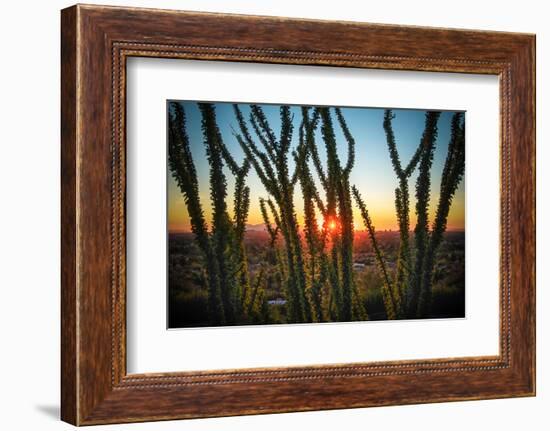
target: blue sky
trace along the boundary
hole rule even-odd
[[[383,124],[384,108],[341,108],[349,129],[355,139],[355,164],[349,181],[358,187],[366,202],[376,229],[397,229],[394,207],[394,191],[398,183],[390,161]],[[201,200],[207,221],[210,217],[209,186],[208,182],[209,170],[201,128],[201,119],[197,102],[169,102],[182,104],[187,116],[187,130],[198,175]],[[393,128],[402,165],[407,165],[419,143],[424,129],[425,110],[394,109]],[[454,112],[443,111],[438,123],[438,135],[432,170],[432,188],[430,212],[433,217],[439,194],[439,185],[450,136],[450,124]],[[232,103],[219,103],[215,104],[218,124],[225,144],[239,163],[243,158],[243,152],[233,134],[232,130],[238,131]],[[189,219],[181,194],[169,171],[168,188],[169,231],[189,230]],[[261,224],[258,201],[260,197],[269,197],[256,174],[252,169],[247,180],[251,190],[251,206],[249,224]],[[464,183],[463,179],[454,198],[448,223],[450,229],[464,229]],[[260,105],[263,109],[274,132],[278,136],[280,129],[279,105]],[[347,145],[332,108],[333,120],[340,158],[344,163],[347,159]],[[292,106],[291,111],[294,115],[293,149],[297,144],[299,125],[301,121],[301,106]],[[411,205],[411,229],[416,218],[414,214],[414,186],[417,175],[417,170],[410,179]],[[295,192],[295,201],[299,220],[301,215],[300,189],[298,185]],[[316,139],[322,160],[324,157],[324,144],[318,127]],[[360,230],[364,228],[358,212],[354,211],[355,228]],[[246,119],[250,111],[249,104],[238,104]],[[232,195],[234,180],[226,169],[230,196]],[[293,168],[293,158],[289,156],[289,166]],[[231,198],[227,202],[232,212]]]

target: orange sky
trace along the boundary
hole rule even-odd
[[[350,183],[358,188],[366,204],[373,222],[377,230],[397,230],[394,200],[394,191],[398,184],[388,153],[385,134],[383,128],[383,108],[343,108],[342,111],[355,138],[355,164],[350,175]],[[211,219],[209,180],[209,168],[203,142],[200,114],[195,102],[183,102],[188,120],[187,129],[198,177],[200,198],[207,221]],[[407,163],[415,152],[424,130],[425,110],[394,110],[393,127],[402,163]],[[431,187],[430,216],[433,221],[439,195],[439,188],[449,140],[452,112],[447,111],[442,113],[438,123],[438,134],[431,173]],[[183,197],[170,172],[168,172],[168,229],[172,232],[190,231],[190,224]],[[236,127],[231,103],[216,103],[216,109],[218,124],[225,143],[239,162],[244,156],[231,130]],[[247,223],[251,225],[263,224],[258,199],[269,197],[256,173],[251,169],[247,178],[247,184],[250,188],[250,211]],[[465,225],[465,181],[462,180],[454,197],[448,220],[448,230],[463,230]],[[411,230],[415,227],[415,184],[418,175],[416,171],[409,179]],[[264,105],[265,112],[277,135],[279,113],[277,106]],[[229,211],[232,216],[234,178],[226,168],[226,174],[228,195],[227,200]],[[347,159],[347,145],[340,129],[335,128],[339,154],[343,161]],[[303,224],[303,206],[300,188],[297,184],[294,198],[299,222]],[[354,202],[354,222],[357,230],[365,230],[359,211]],[[299,107],[292,107],[297,126],[300,116]],[[323,159],[322,136],[315,136],[319,141],[320,155]],[[291,157],[289,157],[289,169],[294,169]],[[250,107],[240,105],[244,113]],[[292,139],[295,146],[297,138],[295,132]],[[316,181],[318,190],[322,191],[321,185]]]
[[[374,225],[377,230],[398,230],[393,200],[384,200],[378,201],[374,200],[367,203],[368,210]],[[190,222],[183,198],[172,201],[169,207],[169,232],[190,232]],[[449,215],[447,227],[448,230],[464,230],[465,222],[465,212],[463,196],[455,196]],[[250,225],[262,224],[263,222],[259,206],[252,201],[248,221]],[[358,208],[354,207],[354,222],[356,230],[364,230],[365,228]],[[207,221],[211,219],[211,209],[208,203],[208,196],[200,196],[203,203],[203,208]],[[431,205],[429,209],[430,221],[433,221],[436,209],[437,196],[433,196]],[[414,210],[414,200],[411,199],[410,209],[411,225],[413,231],[416,220],[416,216]],[[296,208],[299,222],[303,226],[303,216],[302,207],[296,198]],[[232,203],[229,201],[229,209],[231,215],[233,212]]]

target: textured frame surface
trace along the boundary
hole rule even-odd
[[[371,406],[534,395],[535,387],[535,67],[535,39],[533,35],[215,14],[78,5],[62,11],[62,382],[61,419],[76,425]],[[386,69],[494,74],[500,77],[501,221],[500,258],[500,354],[496,356],[275,368],[127,375],[126,370],[125,273],[125,137],[126,59],[131,56],[335,66]]]

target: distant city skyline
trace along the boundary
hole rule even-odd
[[[383,124],[384,108],[358,108],[342,107],[341,111],[355,140],[355,164],[350,176],[350,184],[357,187],[365,199],[373,223],[377,230],[398,230],[393,193],[398,184],[389,156]],[[209,168],[202,134],[200,113],[196,101],[170,101],[169,106],[179,102],[185,111],[187,119],[187,131],[198,178],[200,198],[206,221],[210,225],[211,207],[209,192]],[[407,165],[419,143],[424,129],[425,110],[392,109],[395,117],[392,123],[397,146],[402,164]],[[438,134],[432,169],[431,197],[429,207],[430,225],[433,220],[439,198],[440,181],[450,136],[450,128],[453,111],[442,111],[438,124]],[[183,197],[168,167],[168,229],[170,233],[187,232],[191,230],[189,217]],[[243,152],[232,131],[238,129],[231,102],[216,102],[215,106],[218,124],[223,141],[238,162],[243,160]],[[260,211],[259,199],[269,197],[255,171],[251,169],[246,181],[250,189],[250,209],[247,225],[262,225],[263,221]],[[447,230],[465,230],[465,182],[463,178],[454,196],[448,219]],[[279,134],[280,128],[279,105],[257,104],[262,107],[275,134]],[[345,163],[347,155],[347,143],[335,117],[334,110],[331,110],[340,159]],[[414,172],[409,181],[411,231],[416,224],[415,203],[415,185],[418,172]],[[292,106],[294,130],[291,148],[296,148],[298,141],[298,132],[301,119],[301,106]],[[303,205],[300,187],[297,183],[294,196],[298,221],[303,227]],[[354,205],[353,209],[355,230],[360,231],[365,229],[358,208]],[[322,161],[324,161],[324,144],[318,127],[315,137]],[[234,179],[227,166],[224,170],[227,178],[229,197],[234,191]],[[250,111],[249,104],[238,103],[246,119]],[[229,214],[233,213],[232,197],[228,202]],[[294,170],[294,161],[289,156],[289,168]]]

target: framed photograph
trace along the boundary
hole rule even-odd
[[[535,40],[534,35],[82,5],[62,10],[62,347],[62,420],[82,425],[528,396],[535,395]]]

